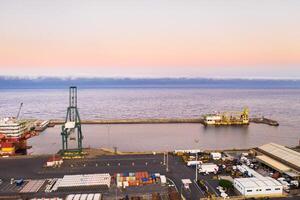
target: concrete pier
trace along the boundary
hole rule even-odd
[[[157,124],[178,123],[197,123],[204,124],[204,122],[203,118],[166,118],[150,119],[144,118],[146,119],[119,119],[103,120],[99,119],[89,120],[82,120],[81,123],[84,124]],[[250,123],[257,123],[264,124],[272,126],[278,126],[279,124],[277,121],[265,118],[250,118]],[[60,125],[64,123],[64,120],[57,119],[54,119],[50,120],[49,126],[51,126]]]
[[[149,119],[145,118],[147,119],[123,119],[103,120],[99,119],[89,120],[81,120],[81,123],[84,124],[153,124],[180,123],[199,123],[203,124],[204,123],[203,119],[199,118],[186,118],[188,119],[180,118],[169,118],[171,119],[163,118],[153,119]],[[50,120],[50,126],[56,125],[60,125],[64,123],[64,120]]]
[[[252,123],[256,123],[265,124],[272,126],[279,126],[279,123],[277,121],[270,119],[262,117],[260,118],[250,118],[250,122]]]

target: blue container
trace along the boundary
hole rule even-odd
[[[142,182],[146,182],[150,179],[147,178],[142,178]]]

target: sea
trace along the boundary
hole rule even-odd
[[[267,117],[278,121],[281,126],[275,127],[262,124],[251,124],[247,127],[205,127],[200,124],[139,124],[117,125],[82,125],[84,147],[99,148],[116,148],[121,151],[156,151],[186,149],[199,149],[203,150],[245,148],[255,147],[271,142],[289,146],[299,145],[300,135],[300,89],[274,88],[256,89],[242,88],[215,88],[175,87],[169,88],[145,87],[123,88],[118,87],[114,88],[78,88],[78,106],[81,119],[123,119],[146,118],[196,118],[208,113],[231,111],[241,111],[245,107],[249,107],[251,117]],[[50,89],[0,89],[0,117],[14,116],[18,113],[19,104],[23,102],[20,118],[57,119],[65,119],[68,103],[68,88],[54,88]],[[48,154],[56,153],[61,147],[61,126],[55,126],[28,140],[28,145],[33,147],[28,150],[28,154]]]

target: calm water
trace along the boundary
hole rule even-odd
[[[140,88],[138,89],[87,89],[79,90],[78,97],[79,110],[82,119],[92,119],[99,118],[103,119],[126,118],[154,118],[175,117],[193,118],[208,112],[228,110],[240,110],[245,106],[249,106],[252,116],[259,116],[263,115],[279,121],[280,127],[253,124],[246,128],[236,128],[232,127],[220,128],[205,128],[201,125],[195,124],[168,124],[146,125],[103,125],[83,126],[84,146],[97,147],[118,147],[119,150],[130,151],[199,148],[205,149],[251,147],[263,144],[271,141],[287,145],[297,145],[300,138],[300,89],[270,89],[266,90],[258,89],[189,89],[185,88],[179,89],[170,89]],[[21,118],[59,119],[64,117],[68,103],[68,90],[50,89],[48,90],[0,90],[0,117],[15,115],[20,102],[24,103]],[[61,147],[60,126],[46,130],[40,136],[29,139],[29,145],[33,146],[31,153],[54,153]]]

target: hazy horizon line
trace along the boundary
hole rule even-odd
[[[89,79],[111,79],[120,80],[124,79],[141,80],[153,80],[166,79],[170,79],[170,80],[174,79],[180,80],[178,79],[187,80],[272,80],[277,81],[275,80],[281,81],[279,80],[294,81],[300,81],[300,77],[233,77],[223,77],[219,76],[213,77],[204,77],[178,76],[162,76],[158,77],[144,76],[54,76],[40,75],[36,76],[26,75],[22,76],[18,75],[0,75],[0,78],[6,80],[4,79],[11,80],[34,80],[41,79],[39,80],[48,79],[53,79],[68,80]]]
[[[205,78],[127,78],[77,78],[67,77],[63,78],[55,77],[39,77],[35,78],[9,77],[0,77],[0,89],[34,89],[67,88],[70,86],[75,85],[81,88],[242,88],[254,88],[252,89],[261,88],[295,88],[300,89],[300,79],[280,79],[227,79]]]

